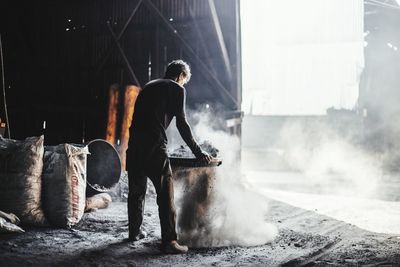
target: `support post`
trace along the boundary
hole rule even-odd
[[[108,115],[106,133],[106,141],[113,145],[117,144],[116,143],[116,137],[117,119],[117,115],[119,96],[119,86],[116,84],[112,84],[109,90],[109,96]]]
[[[133,116],[135,103],[138,95],[140,91],[139,87],[132,85],[128,85],[125,90],[124,99],[124,107],[121,130],[120,138],[121,142],[119,148],[118,146],[118,150],[120,157],[123,170],[126,170],[126,150],[128,149],[129,135],[129,129],[131,125]]]

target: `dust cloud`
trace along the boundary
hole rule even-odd
[[[353,135],[344,136],[332,127],[324,123],[318,123],[311,128],[307,125],[298,122],[296,123],[286,123],[281,130],[279,136],[278,144],[284,151],[283,156],[290,169],[302,172],[305,176],[309,183],[324,186],[329,186],[331,193],[356,196],[361,197],[373,197],[376,192],[377,186],[382,177],[382,163],[380,155],[367,150],[361,145],[354,141]]]
[[[257,158],[259,164],[264,168],[254,169],[254,164],[245,171],[256,190],[269,198],[334,218],[357,226],[368,231],[393,234],[399,231],[396,223],[398,219],[398,199],[398,174],[390,172],[384,165],[384,158],[388,152],[371,149],[359,133],[357,126],[354,131],[349,129],[352,125],[346,123],[344,128],[332,119],[325,117],[311,117],[302,117],[278,118],[280,123],[275,123],[271,117],[256,118],[258,126],[248,117],[247,126],[251,125],[252,131],[259,135],[262,131],[269,132],[270,141],[265,143],[265,138],[257,140],[257,144],[253,143],[249,147],[249,140],[254,140],[254,136],[250,139],[248,137],[250,129],[246,127],[247,157],[243,162]]]
[[[277,234],[277,227],[267,222],[268,208],[268,203],[265,197],[246,187],[246,181],[241,174],[240,161],[240,141],[238,137],[230,135],[222,130],[218,130],[216,116],[206,112],[197,112],[192,115],[194,122],[193,131],[198,140],[208,140],[220,151],[219,156],[223,161],[222,165],[207,173],[200,168],[190,174],[198,177],[193,179],[205,179],[200,187],[205,185],[211,188],[207,201],[202,198],[202,205],[195,205],[203,191],[192,187],[192,197],[185,199],[185,191],[182,186],[178,187],[177,193],[178,208],[178,225],[180,240],[192,247],[227,246],[233,245],[252,246],[260,245],[273,241]],[[171,147],[183,142],[177,138],[178,132],[168,132]],[[199,190],[199,192],[193,194],[193,190]],[[209,177],[213,181],[208,180],[204,177]],[[193,224],[193,217],[197,218]]]

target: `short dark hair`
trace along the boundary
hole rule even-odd
[[[182,60],[178,59],[180,60],[174,60],[168,64],[165,74],[165,78],[170,79],[176,79],[182,72],[185,77],[187,82],[190,80],[191,76],[191,71],[190,67],[187,63]]]

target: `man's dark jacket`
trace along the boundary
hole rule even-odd
[[[141,91],[138,96],[135,104],[135,108],[132,123],[130,130],[130,136],[129,147],[134,147],[136,145],[152,147],[157,144],[161,146],[166,146],[167,142],[166,130],[174,116],[176,117],[176,126],[183,139],[196,156],[201,155],[201,150],[194,139],[189,124],[187,123],[185,110],[186,90],[173,80],[167,79],[158,79],[149,82]]]

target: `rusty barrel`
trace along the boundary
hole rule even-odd
[[[87,156],[87,190],[86,192],[88,196],[96,194],[110,191],[118,182],[120,178],[122,169],[121,166],[121,161],[117,151],[111,144],[104,140],[100,139],[91,140],[88,144],[87,143],[90,155]]]
[[[173,156],[169,158],[173,173],[174,179],[177,183],[181,183],[182,187],[181,198],[178,217],[177,218],[178,225],[185,239],[185,233],[189,233],[195,229],[201,229],[204,227],[207,213],[210,207],[213,196],[213,190],[216,173],[216,167],[220,166],[223,161],[219,158],[215,158],[209,163],[202,162],[195,158]]]

